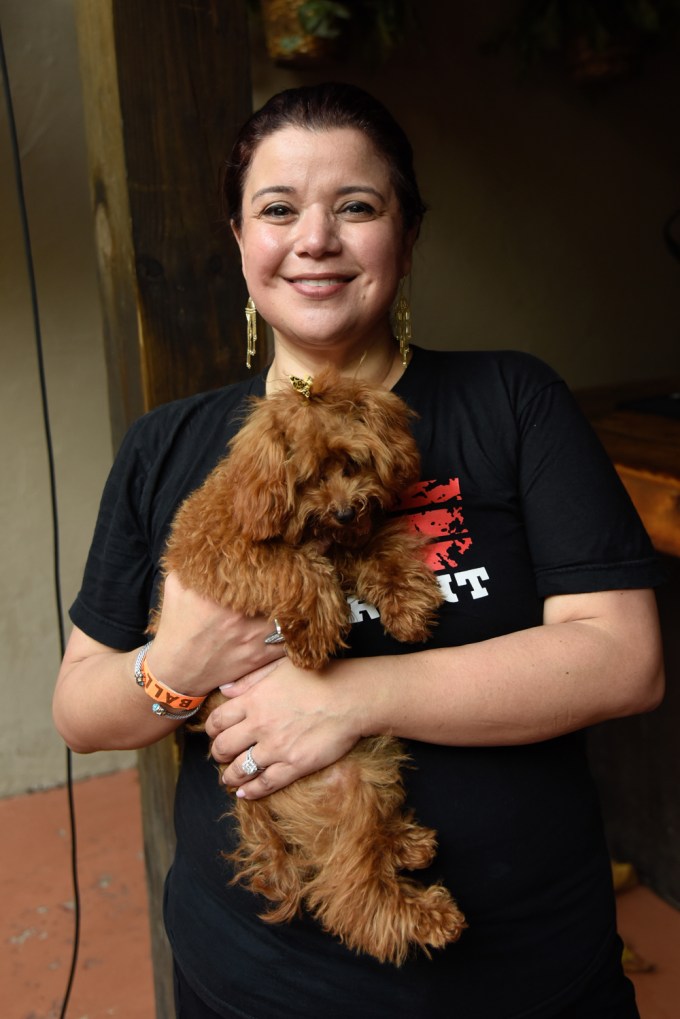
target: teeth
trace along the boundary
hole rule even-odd
[[[319,287],[338,285],[344,282],[344,279],[339,278],[335,279],[299,279],[295,281],[300,284]]]

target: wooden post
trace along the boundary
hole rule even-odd
[[[105,339],[113,442],[116,448],[129,424],[144,411],[160,403],[238,380],[245,372],[245,293],[236,246],[220,219],[217,199],[219,171],[236,131],[252,109],[245,0],[78,0],[76,7],[90,173]],[[172,810],[176,772],[176,743],[167,740],[139,754],[157,1017],[166,1019],[174,1013],[170,954],[161,920],[162,886],[174,849]]]

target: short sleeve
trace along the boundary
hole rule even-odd
[[[518,419],[520,434],[520,487],[525,523],[540,596],[655,586],[663,580],[663,572],[637,513],[610,459],[564,383],[557,378],[541,387],[520,410]]]
[[[140,514],[147,472],[138,438],[139,423],[131,428],[123,442],[110,473],[103,493],[92,543],[85,568],[81,589],[69,612],[72,622],[95,640],[119,650],[131,650],[143,642],[148,619],[155,570]]]

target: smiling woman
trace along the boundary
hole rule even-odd
[[[243,126],[225,171],[224,191],[251,298],[274,331],[274,358],[265,372],[247,381],[159,408],[132,426],[108,482],[81,592],[70,611],[74,625],[53,698],[55,719],[68,744],[80,751],[145,746],[174,731],[217,686],[226,697],[205,719],[205,732],[186,731],[175,809],[178,848],[166,885],[165,921],[177,966],[177,1014],[180,1019],[345,1019],[349,1016],[482,1019],[639,1019],[631,986],[622,973],[607,850],[581,731],[592,723],[654,708],[663,693],[663,668],[652,587],[663,577],[650,545],[612,466],[556,373],[533,357],[513,352],[436,352],[399,343],[390,316],[401,278],[406,274],[424,210],[404,133],[381,104],[354,86],[333,83],[290,90],[274,97]],[[299,669],[285,653],[285,626],[264,615],[247,616],[206,599],[162,571],[167,538],[178,509],[206,480],[238,432],[251,449],[244,417],[254,396],[273,406],[292,375],[303,402],[320,368],[329,364],[370,390],[391,389],[408,407],[420,465],[418,482],[399,494],[398,513],[430,540],[425,551],[443,601],[434,631],[423,644],[400,643],[374,604],[347,593],[348,648],[321,669]],[[298,780],[339,762],[363,737],[399,736],[411,760],[404,777],[407,812],[438,841],[420,879],[453,892],[468,922],[460,940],[392,965],[353,950],[303,911],[285,923],[264,923],[269,887],[256,865],[250,887],[238,886],[224,847],[236,849],[236,830],[215,776],[215,761],[244,808],[273,792],[298,793]],[[320,455],[322,484],[330,480],[313,428],[296,454],[281,440],[289,419],[263,428],[265,479],[280,478],[299,456]],[[378,923],[355,879],[359,864],[385,850],[379,833],[350,862],[338,893],[369,926]],[[411,837],[398,847],[394,871],[407,876],[424,862]],[[390,617],[402,619],[412,607],[408,589],[392,572]],[[294,843],[270,838],[263,847],[285,876]],[[361,783],[341,819],[351,829],[362,810]],[[329,608],[318,581],[302,618]],[[226,486],[231,508],[243,500],[243,472]],[[199,518],[197,542],[212,551],[207,509]],[[268,522],[268,483],[260,484],[264,510],[247,501],[251,515]],[[251,551],[248,574],[266,584],[269,571]],[[345,419],[328,441],[336,452],[348,438]],[[301,486],[285,487],[286,503],[299,511]],[[147,644],[148,613],[155,608],[155,639]],[[360,447],[377,444],[366,422]],[[345,473],[335,471],[332,484],[346,486]],[[233,540],[240,548],[246,541],[246,526]],[[394,429],[384,444],[395,455]],[[287,553],[301,554],[294,538]]]
[[[364,354],[361,374],[383,381],[386,365],[391,369],[395,353],[389,314],[400,278],[408,274],[414,235],[406,231],[387,165],[366,136],[352,128],[315,131],[290,126],[266,138],[257,149],[245,181],[241,225],[233,228],[241,251],[244,276],[255,304],[274,331],[276,353],[270,374],[271,379],[314,370],[330,360],[340,367],[356,364]]]

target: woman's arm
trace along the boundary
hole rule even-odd
[[[53,715],[56,727],[68,745],[76,752],[85,753],[108,749],[136,749],[156,742],[177,728],[181,721],[167,716],[159,717],[152,712],[152,701],[134,680],[134,666],[138,651],[122,652],[100,644],[75,627],[69,640],[58,677],[53,702]],[[235,680],[284,655],[281,646],[264,646],[264,638],[273,628],[263,617],[248,619],[215,604],[182,587],[172,573],[166,580],[162,611],[155,639],[146,659],[150,671],[172,689],[189,696],[201,696],[209,693],[220,684]]]
[[[283,660],[262,677],[246,677],[226,691],[230,699],[210,714],[206,728],[214,739],[213,756],[220,762],[232,762],[223,776],[227,784],[244,787],[238,792],[250,799],[265,795],[340,758],[360,737],[384,733],[445,745],[511,745],[541,741],[611,718],[650,710],[659,704],[665,683],[655,597],[650,590],[626,590],[550,597],[546,602],[542,626],[460,647],[428,650],[407,655],[335,661],[321,673],[304,673]],[[266,770],[249,781],[241,770],[243,752],[255,743],[254,758]]]

